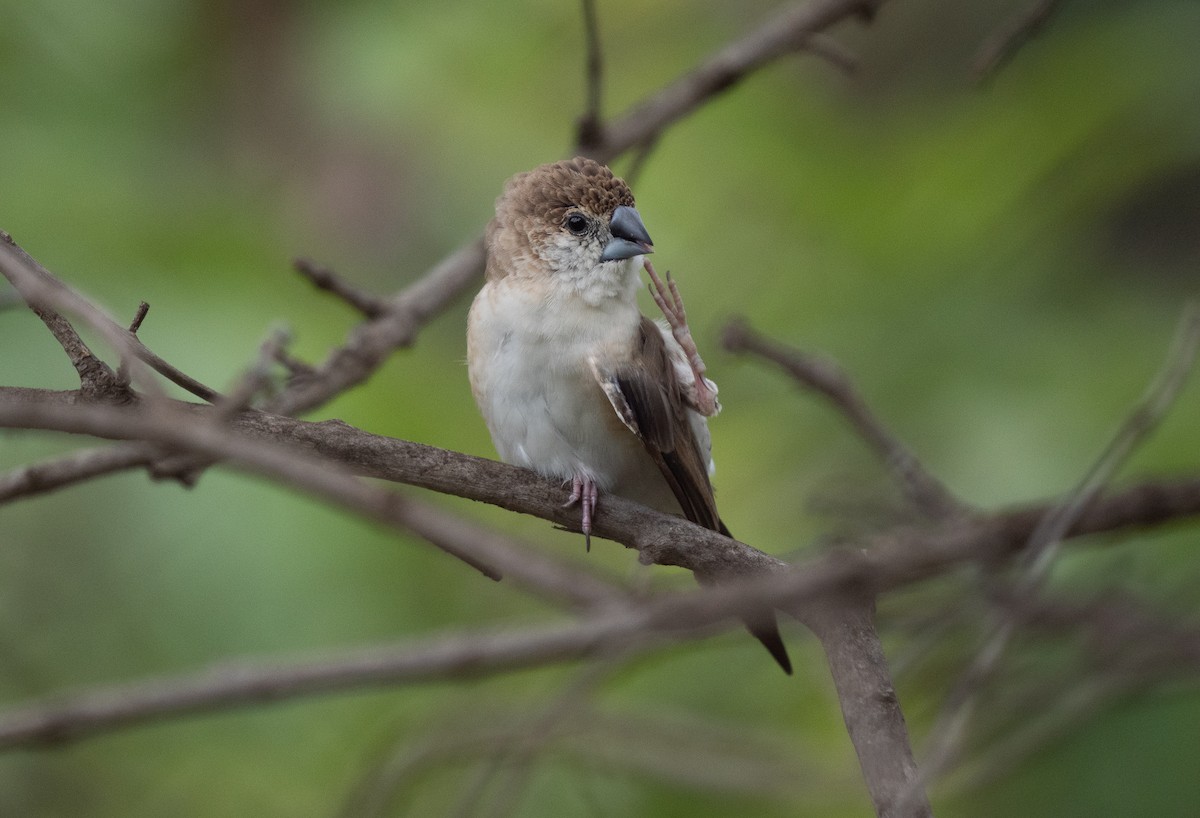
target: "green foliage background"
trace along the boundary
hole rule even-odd
[[[989,84],[973,86],[967,66],[981,40],[1027,3],[893,0],[870,27],[846,26],[836,34],[863,58],[850,78],[811,56],[782,61],[686,119],[661,140],[636,184],[639,207],[657,244],[656,264],[678,276],[726,409],[714,427],[722,515],[743,540],[783,555],[808,552],[828,532],[869,527],[891,500],[886,476],[835,416],[769,370],[719,352],[716,332],[735,313],[785,341],[832,355],[851,372],[873,405],[959,495],[986,508],[1057,494],[1076,481],[1161,363],[1182,301],[1196,292],[1200,257],[1200,5],[1193,2],[1073,2]],[[151,302],[141,337],[168,360],[219,388],[232,382],[272,325],[292,327],[297,356],[318,361],[355,319],[288,271],[291,257],[309,255],[379,293],[396,290],[480,230],[507,175],[565,155],[582,102],[582,29],[577,4],[550,2],[201,3],[190,0],[0,1],[0,225],[45,265],[122,317]],[[6,703],[244,657],[285,657],[482,625],[514,627],[559,615],[435,553],[256,480],[214,469],[193,492],[132,473],[0,508],[0,698]],[[485,762],[476,730],[531,722],[580,672],[562,668],[486,681],[339,696],[140,728],[65,747],[0,756],[0,816],[335,816],[377,765],[429,750],[434,761],[414,767],[384,814],[451,815]],[[740,632],[669,651],[597,683],[594,718],[538,757],[516,815],[864,815],[870,810],[819,651],[795,625],[787,632],[800,670],[785,680]],[[1200,796],[1200,697],[1191,683],[1120,698],[983,789],[935,791],[940,816],[1191,815]],[[462,300],[371,381],[320,413],[381,433],[492,456],[466,384]],[[771,12],[767,2],[602,2],[607,111],[617,114]],[[1056,589],[1082,597],[1120,587],[1180,615],[1194,615],[1200,572],[1192,526],[1072,552],[1055,577]],[[74,373],[34,316],[13,308],[0,314],[0,383],[72,389]],[[1200,391],[1193,385],[1122,478],[1192,472],[1200,461]],[[972,638],[969,618],[926,660],[897,679],[918,745]],[[494,510],[438,499],[605,571],[659,585],[686,581],[664,570],[643,572],[625,549],[603,544],[585,558],[578,538]],[[80,444],[57,437],[4,433],[0,467],[9,468]],[[1050,681],[1078,644],[1022,644],[1013,664]],[[884,625],[951,593],[946,582],[883,605]],[[918,639],[896,630],[887,647],[902,660]],[[1027,725],[1043,714],[998,712],[993,717]],[[479,815],[504,791],[493,781]],[[768,760],[784,771],[760,784]]]

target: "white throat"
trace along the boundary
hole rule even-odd
[[[640,285],[639,273],[643,268],[643,257],[639,256],[612,262],[597,262],[583,254],[575,240],[564,235],[555,238],[554,243],[543,251],[543,260],[552,268],[556,293],[564,297],[577,296],[590,306],[597,307],[611,301],[630,303],[635,302],[637,289]]]

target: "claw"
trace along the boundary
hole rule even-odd
[[[581,509],[581,529],[585,536],[586,550],[590,552],[590,537],[592,530],[592,523],[598,500],[598,489],[594,481],[588,477],[575,476],[572,480],[571,494],[563,507],[568,508],[579,502]]]
[[[688,326],[683,301],[676,284],[668,271],[665,283],[659,276],[650,261],[646,259],[643,264],[651,281],[649,286],[650,294],[671,327],[672,334],[682,350],[693,373],[694,379],[692,402],[695,410],[705,417],[715,416],[720,410],[715,384],[705,377],[706,368]]]

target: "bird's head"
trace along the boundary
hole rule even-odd
[[[488,278],[500,278],[511,275],[549,278],[556,292],[577,292],[590,301],[624,295],[636,287],[636,271],[641,268],[641,256],[652,252],[652,242],[634,205],[634,199],[627,185],[606,167],[588,158],[578,158],[540,166],[510,179],[496,205],[496,216],[488,229]]]

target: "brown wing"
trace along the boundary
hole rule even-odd
[[[657,465],[688,520],[715,531],[732,536],[719,517],[707,468],[708,457],[695,437],[678,379],[670,361],[662,333],[650,319],[643,317],[639,326],[635,363],[604,370],[593,365],[594,373],[620,418],[640,440]],[[773,609],[768,609],[743,616],[748,629],[767,649],[786,672],[792,673],[791,663],[779,633]]]
[[[723,531],[707,470],[707,455],[703,453],[692,429],[682,391],[668,354],[662,333],[650,319],[643,317],[638,332],[633,362],[606,369],[595,369],[594,373],[622,421],[638,436],[669,486],[687,519],[712,530]]]

